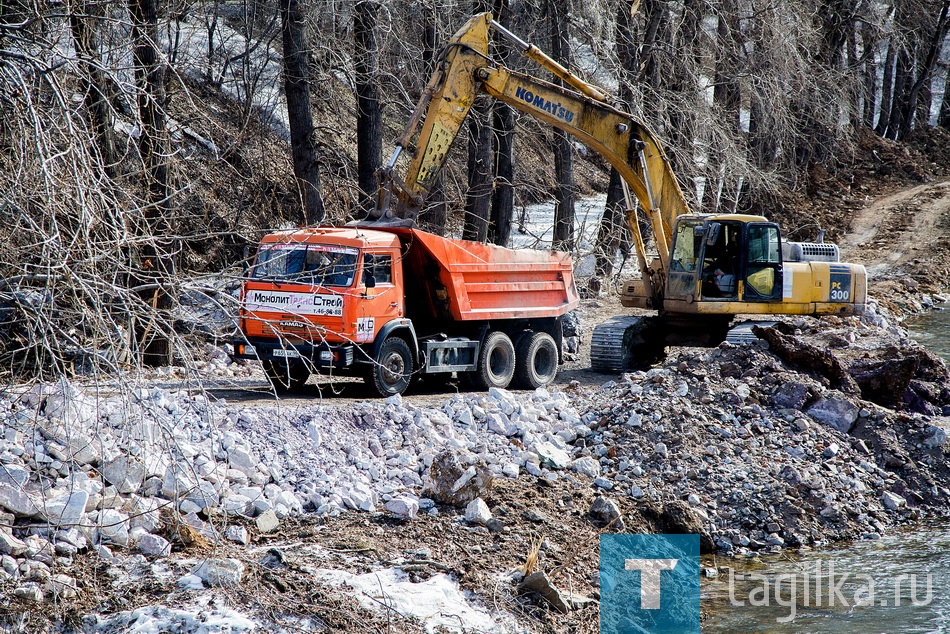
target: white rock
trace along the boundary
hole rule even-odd
[[[518,463],[506,463],[502,468],[502,472],[506,477],[513,478],[517,478],[519,474],[520,470]]]
[[[171,545],[169,541],[160,536],[149,533],[145,533],[137,537],[136,544],[140,551],[147,556],[165,557],[171,554]]]
[[[0,471],[0,484],[4,484],[9,485],[15,488],[20,488],[28,482],[30,475],[30,471],[24,467],[13,464],[4,464]]]
[[[881,497],[881,500],[886,509],[894,511],[906,505],[906,498],[890,492],[884,492]]]
[[[571,468],[578,473],[586,476],[590,478],[597,478],[600,474],[600,464],[596,459],[589,457],[582,457],[575,460],[571,463]]]
[[[40,584],[33,582],[27,582],[14,589],[13,593],[17,598],[38,603],[42,603],[44,600],[44,596]]]
[[[258,530],[262,533],[270,533],[277,529],[279,525],[279,521],[274,510],[270,510],[263,513],[256,518],[256,523]]]
[[[24,516],[34,516],[39,510],[39,508],[26,492],[22,491],[19,487],[4,483],[0,483],[0,505],[17,515]]]
[[[76,579],[64,574],[56,574],[51,579],[46,586],[46,590],[51,593],[54,597],[61,599],[73,599],[78,595]]]
[[[571,460],[569,455],[564,451],[547,442],[540,442],[535,445],[534,450],[540,458],[543,464],[545,463],[549,466],[556,469],[564,469],[569,465]]]
[[[228,463],[232,468],[248,473],[256,468],[259,462],[256,456],[248,450],[242,447],[234,446],[228,450]]]
[[[946,430],[938,426],[931,425],[928,430],[928,436],[924,441],[924,445],[928,448],[934,449],[935,448],[943,448],[947,441],[948,436]]]
[[[99,512],[97,523],[100,537],[103,541],[117,545],[126,546],[129,540],[129,531],[128,516],[114,509],[105,509]]]
[[[0,527],[0,553],[17,557],[23,554],[27,549],[26,543],[16,537],[6,528]]]
[[[476,498],[469,503],[465,510],[464,518],[468,523],[473,524],[485,525],[493,517],[486,503],[480,498]]]
[[[226,559],[209,559],[201,563],[192,573],[210,586],[232,587],[239,585],[243,578],[244,570],[244,564],[236,559],[228,558]]]
[[[245,545],[249,544],[249,535],[247,530],[245,527],[236,525],[229,525],[224,536],[230,541]]]
[[[402,519],[415,519],[419,509],[419,504],[415,499],[405,496],[400,496],[387,501],[384,506],[391,513],[395,516]]]
[[[223,501],[222,508],[228,515],[246,515],[251,507],[251,500],[242,495],[236,494],[226,497]]]
[[[147,475],[145,465],[140,461],[130,456],[122,455],[117,458],[104,464],[102,470],[103,479],[115,486],[120,493],[132,493],[138,491]]]

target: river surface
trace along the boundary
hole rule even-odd
[[[875,541],[860,541],[838,547],[767,556],[748,561],[718,558],[704,559],[704,567],[719,569],[719,578],[703,580],[701,604],[708,617],[702,628],[703,633],[758,633],[911,634],[950,633],[950,525],[940,524],[893,532]],[[904,324],[921,344],[950,361],[950,309],[932,311],[909,320]]]
[[[738,632],[868,634],[916,634],[950,632],[950,526],[943,525],[896,532],[874,541],[861,541],[834,548],[780,554],[747,562],[731,559],[703,560],[706,567],[720,567],[719,579],[704,580],[701,603],[709,615],[702,632],[731,633]]]

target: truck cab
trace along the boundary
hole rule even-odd
[[[268,375],[275,384],[287,388],[300,386],[312,370],[344,372],[370,364],[361,346],[374,342],[380,333],[405,316],[402,268],[400,264],[400,240],[395,234],[354,228],[319,228],[274,233],[264,237],[242,289],[239,323],[244,339],[235,345],[236,357],[261,360]]]

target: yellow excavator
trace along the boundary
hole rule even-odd
[[[368,220],[380,224],[412,225],[438,175],[477,95],[483,93],[568,133],[605,158],[622,175],[628,222],[641,276],[622,285],[621,301],[624,306],[657,311],[656,315],[618,317],[597,325],[592,335],[591,365],[597,371],[621,371],[658,360],[667,344],[716,345],[728,336],[733,319],[739,314],[862,315],[866,300],[866,271],[862,265],[841,263],[835,244],[786,242],[778,225],[761,216],[736,214],[694,214],[689,208],[659,140],[646,124],[620,108],[619,101],[602,89],[583,80],[531,44],[525,42],[484,13],[472,17],[449,41],[389,163],[380,172],[380,193]],[[511,69],[491,58],[489,48],[492,30],[569,87],[563,87]],[[648,254],[637,216],[638,203],[649,222],[656,254]],[[411,156],[405,179],[396,174],[397,161],[404,151]],[[733,332],[741,340],[742,327]]]

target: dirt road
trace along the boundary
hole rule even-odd
[[[947,239],[950,234],[950,179],[907,189],[875,200],[856,216],[849,233],[841,243],[842,260],[864,264],[872,281],[901,272],[902,265],[928,259],[946,259],[950,250]]]

